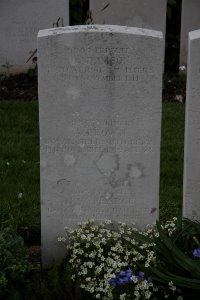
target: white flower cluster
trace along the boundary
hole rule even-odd
[[[81,283],[81,288],[91,293],[98,299],[113,299],[113,287],[109,284],[109,280],[122,270],[130,266],[132,270],[136,270],[137,268],[136,262],[147,260],[148,265],[155,259],[154,254],[151,250],[151,245],[147,244],[139,245],[135,237],[136,234],[138,234],[138,230],[132,226],[128,226],[124,223],[114,224],[109,220],[97,225],[93,220],[80,224],[78,228],[74,230],[66,229],[68,237],[67,249],[70,254],[70,266],[74,273],[72,277],[75,281],[77,277]],[[146,254],[145,256],[141,254],[136,250],[136,246],[144,250]],[[138,291],[145,287],[146,295],[149,295],[144,284],[138,287]],[[126,294],[126,297],[122,294],[120,299],[128,299]],[[57,240],[64,242],[66,238],[60,238]],[[144,298],[149,300],[149,297]]]
[[[150,299],[150,298],[152,295],[153,289],[151,290],[149,289],[153,287],[153,283],[145,279],[141,280],[138,279],[137,276],[133,276],[132,279],[135,284],[136,284],[134,288],[134,298],[135,300],[144,299]]]
[[[183,65],[179,67],[179,70],[182,71],[186,71],[187,69],[188,68],[184,65]]]
[[[138,263],[142,263],[147,268],[155,264],[155,254],[153,250],[154,243],[148,243],[140,242],[139,235],[147,239],[147,240],[153,236],[159,236],[154,226],[148,226],[144,231],[140,232],[135,228],[124,223],[115,224],[108,220],[99,224],[95,223],[93,219],[81,224],[77,228],[72,230],[65,227],[67,238],[63,237],[57,238],[61,242],[66,242],[66,246],[68,251],[70,268],[72,272],[72,279],[81,283],[80,287],[91,294],[94,298],[104,300],[113,299],[113,293],[116,289],[108,282],[123,270],[131,268],[133,275],[131,278],[132,290],[132,296],[128,291],[124,293],[125,289],[119,296],[119,299],[125,300],[132,299],[133,294],[135,299],[150,299],[156,289],[151,281],[146,278],[139,278],[137,275],[138,267]],[[173,232],[175,226],[173,222],[169,222],[164,228],[169,232]],[[169,287],[172,291],[172,286]]]
[[[170,236],[174,233],[176,229],[176,224],[174,223],[178,220],[177,219],[175,216],[171,221],[167,221],[165,225],[162,226],[163,229],[168,232],[169,237]]]

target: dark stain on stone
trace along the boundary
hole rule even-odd
[[[155,213],[157,210],[157,208],[152,208],[151,210],[151,214]]]
[[[61,179],[60,179],[57,181],[57,185],[63,185],[61,184],[66,183],[68,186],[71,182],[72,181],[65,179],[67,178],[63,178]]]

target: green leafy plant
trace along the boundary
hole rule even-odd
[[[199,240],[200,236],[200,223],[186,219],[176,221],[176,223],[173,232],[169,235],[167,231],[161,225],[158,221],[156,225],[159,235],[160,236],[153,238],[152,242],[154,242],[154,249],[156,260],[155,265],[148,268],[147,272],[152,275],[153,282],[167,286],[170,284],[182,289],[183,299],[193,296],[193,299],[199,299],[200,285],[200,244]]]
[[[32,268],[29,262],[28,262],[23,240],[16,232],[12,227],[2,227],[0,230],[0,299],[23,299],[28,291],[29,285],[26,276],[31,272]]]

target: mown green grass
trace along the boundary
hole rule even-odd
[[[0,147],[0,220],[6,222],[9,220],[14,220],[18,225],[39,226],[40,222],[39,189],[39,139],[38,116],[38,104],[35,102],[17,102],[0,102],[0,138],[1,136]]]
[[[0,102],[0,134],[1,138],[0,147],[0,221],[6,222],[9,220],[13,220],[21,226],[35,227],[40,225],[39,180],[39,135],[38,106],[38,102],[21,102],[13,101],[11,102]],[[182,206],[182,185],[183,163],[183,146],[184,124],[184,105],[176,103],[164,103],[163,108],[162,137],[161,154],[161,168],[160,191],[160,217],[164,220],[169,219],[176,215],[180,215]]]
[[[183,167],[184,145],[184,135],[185,105],[177,103],[166,103],[163,105],[162,124],[161,153],[160,180],[160,218],[163,220],[171,219],[172,217],[181,215],[182,211]]]

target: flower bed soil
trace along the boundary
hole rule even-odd
[[[33,69],[33,71],[26,74],[10,75],[11,76],[0,75],[0,101],[5,100],[18,100],[29,101],[38,100],[38,90],[37,77]]]

